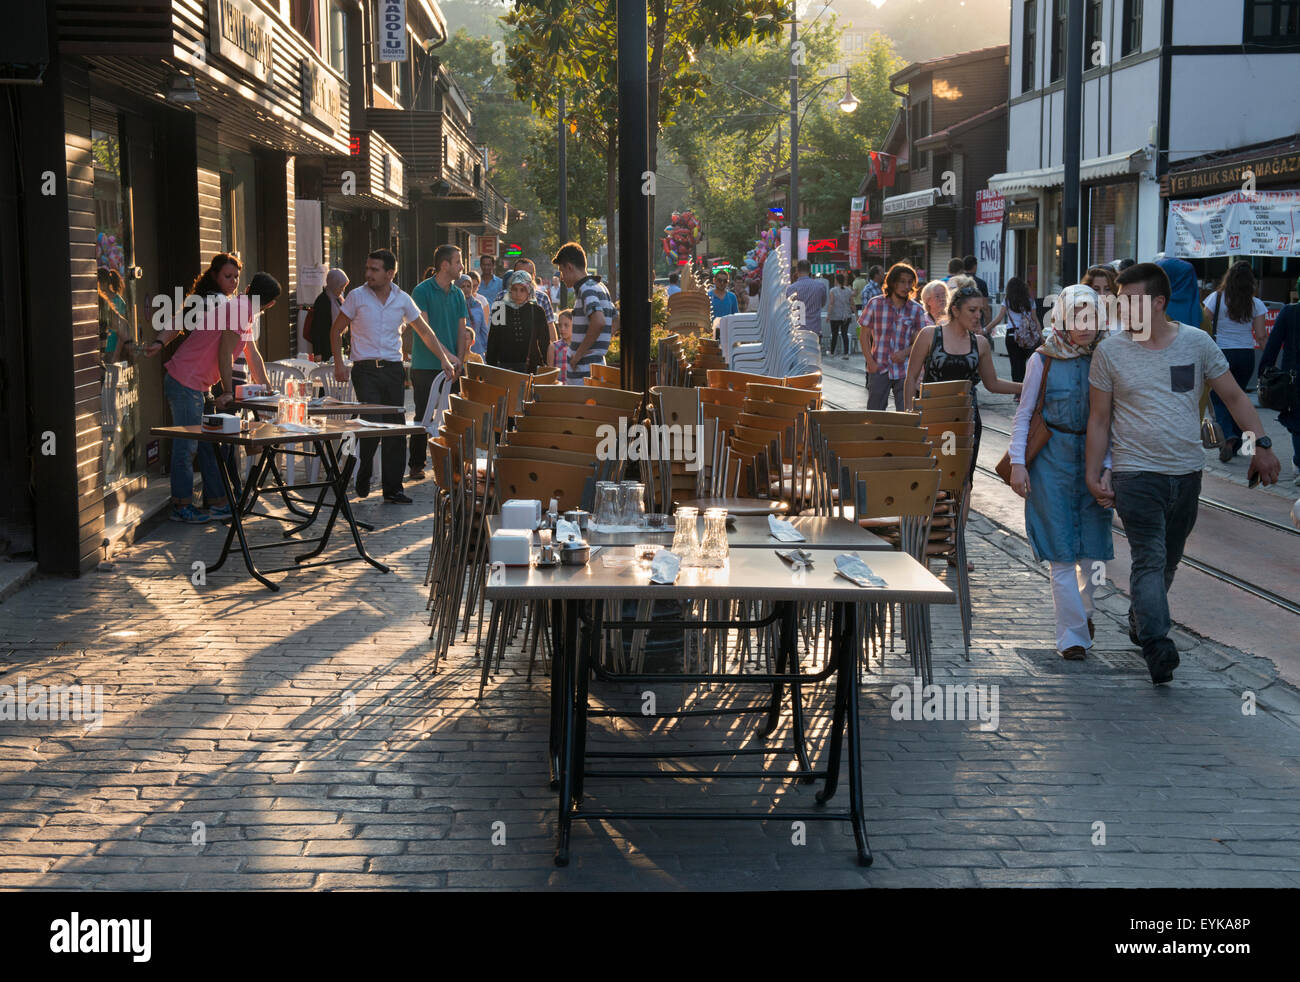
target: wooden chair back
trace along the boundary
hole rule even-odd
[[[580,507],[587,481],[594,475],[593,466],[525,459],[500,458],[496,464],[497,497],[502,501],[513,499],[534,499],[547,502],[552,498],[556,498],[561,511]]]

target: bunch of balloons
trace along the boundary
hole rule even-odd
[[[672,213],[671,224],[664,228],[665,236],[662,241],[665,254],[677,264],[690,260],[694,253],[695,247],[700,237],[700,226],[698,220],[691,211]]]
[[[97,236],[97,265],[101,267],[118,270],[119,272],[125,268],[123,248],[117,241],[116,236],[101,232]]]
[[[760,283],[762,274],[762,265],[769,252],[779,244],[779,235],[777,229],[774,225],[762,231],[754,247],[745,255],[743,275],[747,283]]]

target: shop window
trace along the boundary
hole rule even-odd
[[[1023,16],[1021,73],[1021,92],[1028,92],[1035,87],[1037,32],[1037,20],[1038,6],[1036,0],[1025,0]]]
[[[916,171],[926,169],[929,164],[929,152],[916,149],[915,141],[930,134],[930,125],[929,100],[922,100],[913,105],[910,110],[911,139],[913,143],[911,150],[911,170]]]
[[[1103,29],[1102,4],[1101,0],[1087,0],[1087,5],[1085,11],[1085,36],[1083,58],[1083,66],[1085,71],[1094,66],[1094,51],[1097,51],[1096,45],[1103,41],[1102,27]]]
[[[234,254],[241,260],[241,287],[258,269],[256,163],[252,155],[222,147],[219,154],[219,166],[222,209],[222,251]]]
[[[1089,237],[1087,258],[1088,264],[1102,264],[1116,259],[1137,258],[1137,235],[1138,187],[1136,182],[1091,186],[1088,190]]]
[[[135,285],[128,272],[131,254],[130,214],[127,205],[127,181],[123,164],[123,149],[118,118],[105,111],[96,111],[91,133],[100,357],[102,368],[100,421],[102,436],[103,485],[108,490],[143,469],[144,462],[139,392],[139,373],[134,362],[139,341],[134,296]]]
[[[329,64],[346,79],[349,78],[348,61],[348,39],[349,33],[347,12],[336,2],[329,0],[320,0],[322,33],[322,55]]]
[[[1067,33],[1067,27],[1066,22],[1068,10],[1068,0],[1052,0],[1052,15],[1051,42],[1052,46],[1050,64],[1050,81],[1054,82],[1062,79],[1065,71],[1065,40]]]
[[[1142,17],[1144,0],[1123,0],[1121,55],[1126,56],[1141,51],[1142,43]]]
[[[1245,7],[1245,42],[1276,45],[1287,45],[1300,43],[1300,0],[1247,0]]]

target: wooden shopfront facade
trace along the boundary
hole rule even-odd
[[[149,427],[170,421],[162,390],[162,358],[146,358],[138,349],[154,337],[155,298],[186,292],[216,252],[236,252],[243,263],[241,291],[258,269],[281,281],[284,299],[263,316],[259,344],[268,360],[293,354],[297,267],[294,231],[295,159],[346,156],[349,150],[346,78],[327,60],[329,29],[320,22],[326,5],[207,0],[121,4],[83,0],[47,4],[50,59],[42,84],[18,91],[12,134],[23,174],[49,175],[43,194],[26,187],[17,245],[28,261],[17,277],[6,266],[5,290],[18,289],[25,300],[22,321],[26,352],[28,474],[33,552],[43,571],[76,575],[100,563],[116,526],[140,517],[144,498],[154,499],[165,480],[168,448],[147,437]],[[54,452],[39,453],[42,435]]]

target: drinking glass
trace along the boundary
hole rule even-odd
[[[699,545],[696,522],[698,515],[698,508],[682,506],[675,513],[675,529],[671,551],[678,557],[682,568],[698,565]]]
[[[638,529],[643,527],[645,511],[645,486],[642,482],[624,481],[619,484],[620,494],[619,504],[620,518],[619,524]]]
[[[602,481],[596,484],[594,521],[599,525],[608,527],[619,525],[619,487],[616,482]]]
[[[729,552],[726,528],[727,509],[719,508],[710,508],[705,511],[704,524],[704,536],[700,551],[699,565],[706,567],[720,567],[725,565]]]

